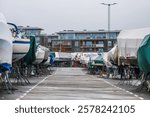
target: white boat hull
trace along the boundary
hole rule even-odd
[[[11,66],[12,62],[12,36],[11,31],[10,31],[6,21],[3,15],[3,14],[0,13],[0,65],[7,64],[10,66]]]
[[[38,46],[36,54],[36,60],[32,63],[37,64],[43,63],[41,62],[43,61],[45,56],[45,53],[44,48],[43,50],[41,46]]]
[[[19,61],[21,59],[28,53],[30,46],[30,39],[15,39],[13,42],[13,62]]]
[[[49,56],[47,60],[44,64],[45,65],[50,65],[50,58]]]

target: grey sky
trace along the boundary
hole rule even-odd
[[[42,28],[45,29],[45,32],[50,33],[48,34],[66,29],[81,30],[85,29],[90,30],[107,29],[107,7],[100,4],[101,2],[110,3],[117,2],[118,4],[111,7],[111,29],[129,29],[134,28],[149,27],[150,25],[150,17],[149,13],[150,9],[150,0],[0,0],[0,12],[4,13],[4,14],[7,19],[7,21],[16,23],[18,25],[22,25],[26,26],[28,25],[33,26],[37,26]]]

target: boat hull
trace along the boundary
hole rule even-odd
[[[30,46],[30,39],[15,39],[13,42],[13,62],[19,61],[21,59],[28,53]]]
[[[0,66],[3,67],[4,67],[9,70],[10,66],[11,68],[12,60],[12,36],[11,31],[10,31],[4,16],[2,16],[4,15],[0,13]],[[6,66],[8,67],[5,67]]]
[[[47,55],[47,57],[46,57],[46,50],[45,50],[45,47],[44,47],[40,45],[38,46],[38,48],[37,47],[36,58],[35,61],[33,62],[33,64],[39,64],[42,63],[44,61],[46,62],[47,59],[48,59],[48,55]],[[45,57],[47,58],[45,61]],[[48,54],[48,53],[47,53]]]
[[[43,64],[46,65],[50,65],[50,59],[52,58],[48,57],[47,61]]]

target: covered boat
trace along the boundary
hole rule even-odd
[[[54,59],[55,59],[53,54],[52,54],[49,52],[47,61],[43,64],[46,65],[52,65],[54,63]]]
[[[42,47],[42,48],[45,52],[44,58],[42,62],[43,63],[44,63],[48,60],[49,56],[48,52],[49,54],[49,49],[43,46]]]
[[[112,67],[113,66],[109,59],[109,55],[108,52],[106,52],[102,54],[103,61],[107,68],[108,67]]]
[[[46,53],[49,54],[45,51],[47,51],[47,48],[43,47],[45,46],[38,45],[36,53],[36,58],[34,62],[32,63],[37,64],[39,64],[43,62],[44,60],[46,63],[47,58],[48,60],[48,55],[46,55]]]
[[[31,65],[34,60],[35,62],[36,57],[35,52],[36,54],[36,44],[35,37],[33,36],[28,37],[30,38],[30,47],[28,53],[24,56],[26,57],[23,57],[22,61],[28,65]]]
[[[98,53],[83,53],[81,54],[80,63],[85,65],[89,64],[87,63],[94,60],[98,57]]]
[[[21,34],[19,37],[19,33],[18,28],[14,23],[7,23],[8,25],[12,27],[13,28],[10,28],[11,31],[13,36],[12,41],[13,39],[13,49],[12,62],[14,62],[18,61],[24,57],[28,52],[30,47],[30,39],[24,38],[22,38]]]
[[[137,55],[138,65],[141,71],[142,71],[146,74],[150,73],[150,34],[146,36],[145,37],[143,41],[142,41],[137,52]]]
[[[9,70],[11,66],[12,62],[12,37],[13,39],[11,32],[12,31],[10,31],[5,18],[3,14],[0,13],[0,68],[3,70]]]
[[[46,65],[50,65],[50,59],[52,58],[48,57],[47,61],[43,64]]]
[[[71,53],[71,60],[78,61],[80,62],[81,56],[82,53],[80,52],[73,52],[75,53]]]
[[[146,28],[135,29],[129,30],[122,30],[118,36],[117,38],[118,44],[118,52],[119,50],[118,54],[119,58],[127,59],[131,62],[130,63],[135,61],[131,61],[133,60],[137,60],[137,51],[141,43],[145,36],[149,34],[150,32],[150,27]]]
[[[103,64],[103,59],[101,53],[94,61],[95,64]]]
[[[118,58],[118,47],[116,44],[111,50],[107,52],[102,54],[103,60],[106,66],[112,66],[112,64],[117,64]]]
[[[30,47],[30,39],[23,39],[15,38],[13,41],[13,62],[15,62],[19,60],[25,56],[28,52]]]

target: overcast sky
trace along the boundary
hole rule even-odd
[[[42,28],[45,29],[45,32],[50,34],[56,32],[63,30],[81,30],[85,29],[90,30],[107,29],[107,6],[102,5],[99,3],[112,3],[116,2],[119,4],[112,6],[111,7],[111,29],[129,29],[136,28],[149,27],[150,25],[150,0],[0,0],[0,12],[2,12],[5,16],[7,20],[7,21],[12,22],[18,25],[28,26],[27,25],[33,26],[37,26]]]

